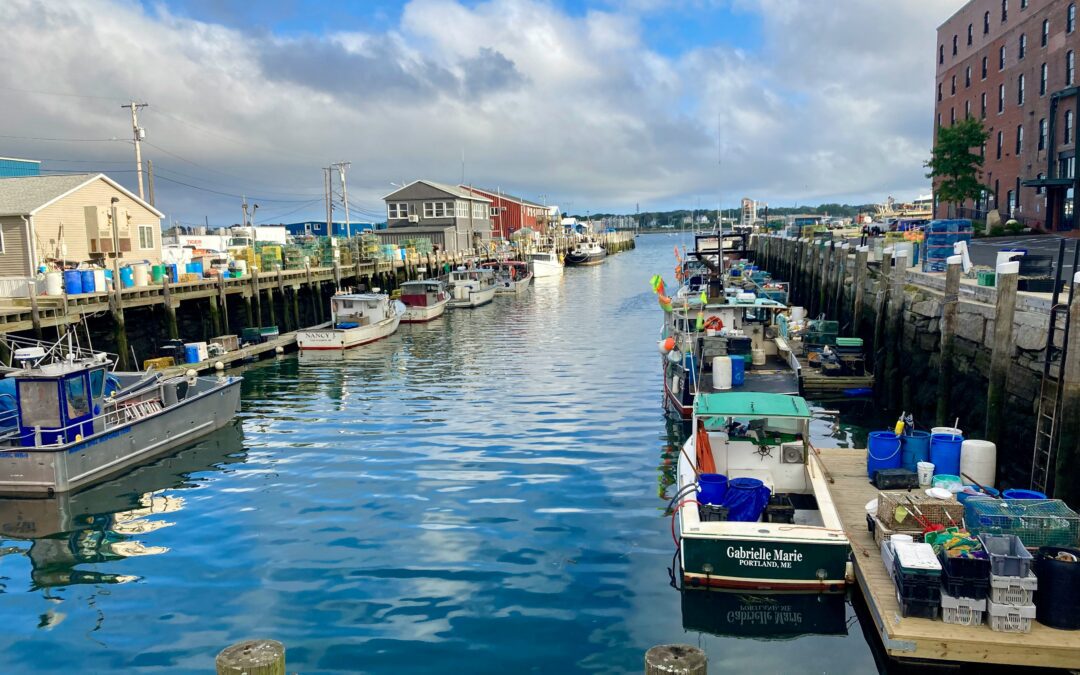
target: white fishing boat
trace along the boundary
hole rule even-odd
[[[678,460],[679,503],[676,510],[681,577],[687,587],[717,587],[814,592],[842,592],[847,581],[850,544],[828,489],[824,470],[808,441],[811,412],[803,399],[796,396],[742,392],[699,394],[694,401],[692,434]]]
[[[553,251],[538,251],[528,255],[528,262],[535,277],[540,278],[561,276],[564,270],[564,266],[557,253]]]
[[[373,342],[391,335],[396,331],[406,309],[401,302],[391,301],[388,295],[371,293],[364,294],[340,293],[331,298],[331,322],[327,325],[297,331],[297,345],[300,350],[342,350]]]
[[[405,305],[406,309],[401,319],[401,323],[421,323],[429,321],[443,315],[450,299],[444,283],[436,279],[404,282],[401,286],[400,301]]]
[[[602,263],[607,255],[604,247],[597,242],[590,239],[578,243],[565,257],[565,265],[581,266],[597,265]]]
[[[494,271],[490,269],[480,268],[461,268],[450,272],[447,280],[451,298],[448,306],[452,308],[475,308],[491,302],[496,292],[496,285]]]
[[[516,295],[525,291],[532,282],[533,274],[527,263],[516,261],[504,261],[502,262],[484,264],[485,268],[493,270],[495,274],[496,294],[509,294]]]

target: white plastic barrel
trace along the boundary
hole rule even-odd
[[[108,289],[106,281],[105,269],[93,269],[94,275],[95,285],[97,292],[106,292]]]
[[[983,486],[990,487],[994,486],[996,474],[996,447],[993,442],[972,439],[963,441],[961,448],[960,469],[961,473],[969,477]],[[967,479],[962,477],[963,482],[968,483]]]
[[[918,480],[920,487],[930,487],[932,483],[935,467],[935,466],[932,462],[918,461],[916,467]]]
[[[963,436],[963,432],[959,428],[949,427],[933,427],[931,430],[931,434],[945,434],[957,436]]]
[[[752,349],[751,352],[752,360],[752,364],[756,366],[766,365],[766,355],[764,349]]]
[[[790,308],[790,321],[800,321],[806,318],[806,309],[802,307],[795,306]]]
[[[713,358],[712,364],[713,374],[713,388],[718,391],[729,390],[732,388],[732,368],[730,356],[718,356]]]
[[[148,266],[144,263],[133,264],[132,266],[134,282],[134,286],[139,287],[144,287],[149,285],[149,277]]]
[[[63,272],[49,272],[45,275],[46,283],[46,294],[50,296],[58,296],[63,295]]]
[[[233,265],[234,271],[238,273],[242,277],[247,276],[247,264],[246,260],[234,260]]]

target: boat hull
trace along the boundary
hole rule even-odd
[[[461,298],[457,296],[459,290],[455,289],[455,297],[451,298],[448,304],[449,308],[475,308],[492,302],[496,292],[496,287],[491,287],[486,289],[475,291],[471,289],[466,289]]]
[[[607,253],[587,254],[568,253],[565,258],[565,264],[568,266],[587,266],[598,265],[604,262]]]
[[[533,275],[537,278],[541,278],[561,276],[564,270],[564,266],[560,263],[556,262],[542,261],[535,260],[530,263],[533,269]]]
[[[443,315],[450,299],[446,299],[433,305],[423,306],[406,306],[406,309],[400,320],[401,323],[422,323],[430,321]]]
[[[372,325],[346,329],[328,328],[313,330],[303,330],[297,332],[297,344],[299,349],[303,351],[314,350],[344,350],[373,342],[387,337],[395,332],[401,320],[402,315],[398,314]]]
[[[771,590],[792,590],[822,592],[835,592],[844,590],[846,569],[850,549],[847,541],[832,542],[791,540],[783,541],[732,534],[700,538],[684,536],[682,542],[683,580],[687,588],[721,588]]]
[[[498,282],[496,289],[496,294],[507,295],[517,295],[526,291],[532,280],[532,274],[524,278],[513,280],[509,280]]]
[[[0,494],[10,496],[45,496],[77,490],[110,478],[192,442],[230,423],[239,409],[241,377],[229,377],[223,385],[185,399],[182,403],[143,417],[125,425],[94,434],[78,442],[53,447],[33,448],[14,448],[0,452]]]

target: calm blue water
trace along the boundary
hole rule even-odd
[[[668,586],[673,547],[665,508],[676,428],[664,422],[656,345],[660,313],[647,281],[657,271],[671,276],[673,236],[640,237],[638,250],[611,257],[600,268],[568,269],[562,280],[540,280],[525,296],[451,314],[428,325],[404,327],[392,338],[342,356],[284,357],[247,368],[239,424],[186,451],[84,494],[60,500],[0,501],[0,646],[5,672],[106,670],[191,672],[212,670],[214,654],[230,643],[253,636],[273,637],[287,644],[289,672],[641,672],[643,653],[656,643],[687,642],[707,649],[714,672],[873,672],[877,666],[849,602],[821,609],[752,598],[700,607]],[[793,625],[833,633],[774,642],[738,636],[789,630]],[[852,430],[833,433],[824,421],[817,426],[818,442],[851,443]]]

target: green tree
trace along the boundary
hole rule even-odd
[[[979,119],[967,118],[949,127],[939,126],[936,143],[933,149],[931,158],[924,164],[930,171],[925,176],[935,181],[938,201],[959,205],[968,199],[977,200],[983,195],[984,187],[980,181],[984,159],[980,150],[990,136]]]

